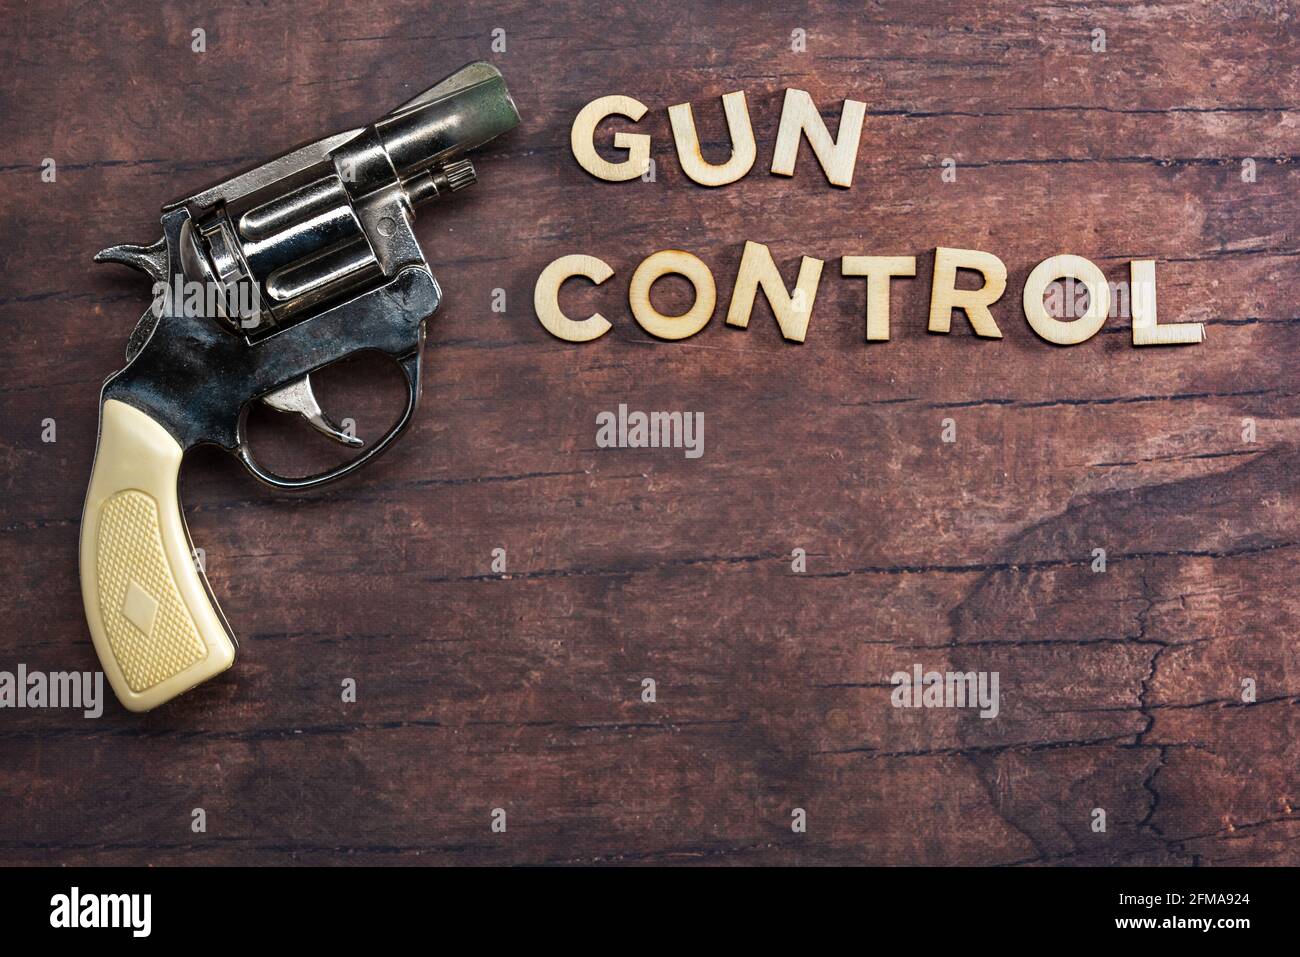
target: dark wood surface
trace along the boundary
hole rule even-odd
[[[1300,41],[1291,4],[808,3],[769,5],[330,3],[4,4],[0,174],[1,670],[95,668],[77,586],[77,528],[96,437],[98,393],[148,295],[140,276],[89,262],[99,247],[154,238],[160,204],[304,140],[366,121],[470,59],[488,58],[506,73],[524,124],[480,157],[481,184],[417,224],[447,300],[430,328],[424,405],[405,442],[356,480],[297,498],[266,491],[217,451],[192,454],[181,482],[188,522],[242,648],[234,670],[154,714],[0,711],[0,863],[536,863],[540,862],[1300,864],[1300,603],[1295,590],[1300,432],[1297,350]],[[1119,281],[1132,257],[1157,259],[1161,319],[1206,322],[1207,342],[1191,348],[1134,349],[1125,318],[1077,348],[1052,348],[1032,334],[1018,306],[1025,275],[1041,259],[1064,250],[1092,258]],[[686,343],[655,342],[631,321],[626,283],[645,254],[687,248],[713,267],[721,301],[711,325]],[[784,88],[806,88],[833,122],[846,95],[869,104],[853,189],[830,189],[805,144],[794,179],[767,174]],[[721,323],[744,240],[768,242],[787,278],[803,253],[828,260],[805,345],[783,343],[765,302],[744,332]],[[582,104],[612,92],[646,102],[658,182],[597,183],[568,151],[568,126]],[[985,248],[1008,263],[1008,294],[993,308],[1006,338],[978,341],[959,315],[949,337],[924,331],[934,246]],[[710,158],[726,153],[719,95],[745,89],[760,149],[755,171],[735,185],[706,191],[684,179],[670,142],[667,106],[692,101]],[[553,340],[532,315],[532,284],[546,262],[573,251],[601,256],[617,271],[606,286],[564,289],[572,315],[601,309],[615,328],[595,344]],[[912,666],[1000,672],[1002,714],[892,709],[888,674]],[[595,448],[595,415],[618,406],[705,412],[705,455]],[[862,281],[839,278],[841,254],[917,254],[918,278],[895,283],[893,341],[864,343]],[[339,412],[377,423],[380,390],[353,388]],[[1240,702],[1242,678],[1257,680],[1258,703]],[[793,807],[807,809],[808,833],[791,833]],[[190,52],[192,28],[207,29],[207,53]],[[490,571],[495,547],[507,549],[508,575]],[[791,549],[807,550],[807,573],[791,573]],[[941,183],[942,158],[959,162],[957,182]],[[957,421],[957,443],[940,442],[941,419]],[[57,183],[40,182],[44,157],[58,161]],[[642,678],[657,680],[657,703],[640,701]],[[1095,27],[1107,30],[1107,53],[1089,51]],[[1091,572],[1092,549],[1107,549],[1108,571]],[[41,442],[42,419],[57,420],[57,443]],[[355,705],[339,700],[346,677],[359,683]],[[793,29],[807,30],[807,53],[789,50]],[[490,830],[492,808],[507,810],[507,832]],[[1090,830],[1094,807],[1107,810],[1107,833]],[[195,807],[206,809],[207,833],[190,830]]]

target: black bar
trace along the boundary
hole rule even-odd
[[[1258,930],[1277,935],[1294,924],[1295,869],[1051,868],[673,869],[482,869],[344,868],[172,869],[101,868],[9,869],[0,872],[0,914],[8,941],[39,937],[160,941],[209,945],[236,944],[259,939],[260,927],[292,932],[296,943],[374,942],[401,933],[453,933],[467,943],[499,945],[517,933],[537,941],[555,937],[661,947],[691,939],[685,920],[740,938],[790,932],[822,938],[828,929],[850,933],[866,947],[892,942],[941,946],[985,946],[981,943],[1178,942],[1199,938],[1227,948],[1251,941]],[[117,928],[53,927],[51,922],[69,923],[74,886],[82,917],[119,912]],[[102,902],[109,895],[149,895],[148,935],[144,938],[144,898],[130,911],[121,898]]]

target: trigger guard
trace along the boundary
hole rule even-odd
[[[421,349],[397,360],[405,376],[408,392],[406,407],[398,420],[380,440],[353,459],[333,469],[312,475],[293,478],[279,475],[260,466],[253,457],[246,435],[247,404],[241,416],[240,425],[240,441],[235,454],[249,472],[264,484],[280,490],[299,491],[317,487],[345,477],[358,470],[389,448],[411,423],[420,398]]]

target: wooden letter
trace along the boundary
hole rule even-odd
[[[732,155],[725,164],[716,165],[706,162],[702,155],[690,103],[683,103],[669,107],[669,115],[678,157],[684,172],[696,183],[710,187],[722,186],[738,180],[749,172],[756,160],[756,145],[743,91],[725,94],[722,98],[732,144]]]
[[[832,141],[829,132],[809,94],[801,90],[790,88],[786,92],[771,169],[772,174],[793,177],[801,134],[805,134],[831,185],[847,188],[851,186],[865,110],[865,103],[850,99],[844,101],[836,140]]]
[[[569,342],[586,342],[599,338],[611,328],[611,324],[597,311],[585,320],[575,321],[565,316],[558,303],[559,290],[568,277],[584,276],[598,285],[610,278],[614,271],[607,263],[595,257],[574,254],[563,256],[550,263],[538,277],[534,292],[534,308],[540,322],[552,335]]]
[[[645,105],[630,97],[619,95],[611,95],[596,99],[586,105],[575,118],[571,131],[571,149],[579,164],[590,174],[604,180],[616,182],[632,180],[644,174],[649,166],[651,137],[647,135],[620,131],[615,133],[614,144],[616,148],[628,150],[628,159],[619,163],[612,163],[599,156],[594,145],[594,134],[599,123],[608,116],[619,115],[638,121],[648,109]]]
[[[1205,324],[1192,322],[1157,324],[1155,260],[1133,260],[1130,266],[1130,304],[1132,319],[1132,337],[1134,346],[1185,344],[1195,344],[1205,341]]]
[[[1049,258],[1037,265],[1027,278],[1023,293],[1023,305],[1027,320],[1036,333],[1045,340],[1060,345],[1073,345],[1086,341],[1099,331],[1107,318],[1110,306],[1110,288],[1102,271],[1093,263],[1085,258],[1068,254],[1061,254]],[[1059,320],[1048,314],[1043,299],[1048,286],[1059,279],[1067,277],[1083,282],[1088,291],[1089,305],[1083,316],[1070,321]]]
[[[842,276],[865,276],[867,280],[866,313],[866,340],[871,341],[887,341],[890,337],[890,278],[895,277],[911,277],[916,275],[916,258],[911,256],[842,256]]]
[[[743,328],[747,327],[758,287],[761,286],[776,318],[783,337],[796,342],[803,342],[819,284],[824,261],[810,257],[803,257],[793,297],[788,293],[768,247],[763,244],[746,241],[725,324]]]
[[[664,339],[675,340],[687,338],[699,332],[711,319],[716,302],[716,287],[708,266],[696,256],[680,250],[662,250],[644,259],[635,272],[629,288],[629,301],[634,317],[640,326],[652,335]],[[650,300],[651,288],[656,280],[669,273],[677,273],[688,279],[694,287],[695,302],[688,311],[678,316],[665,316],[656,310]]]
[[[946,333],[950,331],[951,310],[958,307],[964,310],[976,334],[981,337],[994,338],[1003,337],[987,307],[999,299],[1005,290],[1007,274],[1005,265],[994,255],[982,251],[939,247],[936,251],[928,329],[932,332]],[[960,290],[956,288],[957,268],[973,269],[984,274],[984,285],[978,290]]]

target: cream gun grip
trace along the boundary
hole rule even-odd
[[[120,702],[131,711],[148,711],[227,669],[233,661],[235,646],[195,562],[178,499],[177,483],[183,450],[166,429],[146,413],[111,398],[103,404],[99,442],[81,525],[80,578],[87,621],[99,659]]]

